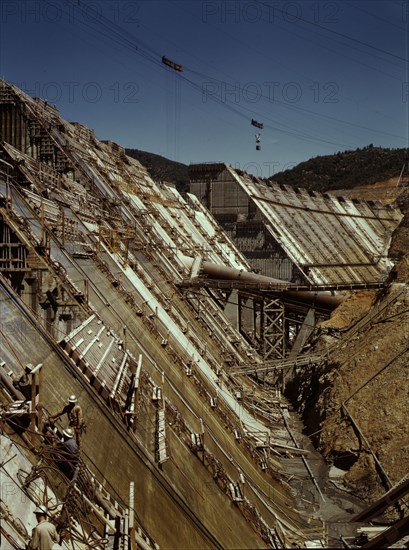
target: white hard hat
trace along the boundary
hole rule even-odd
[[[47,514],[47,510],[45,506],[44,505],[40,505],[34,510],[34,514],[42,515],[46,516]]]
[[[30,363],[28,363],[25,365],[25,369],[30,371],[30,372],[34,369],[34,365]]]
[[[77,401],[77,397],[75,395],[71,395],[68,400],[69,403],[76,403]]]
[[[63,430],[62,434],[68,438],[73,438],[74,436],[73,430],[71,428],[67,428]]]

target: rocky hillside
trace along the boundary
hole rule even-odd
[[[291,169],[276,174],[269,179],[281,184],[323,192],[336,189],[346,189],[364,184],[369,184],[394,177],[399,176],[404,165],[404,177],[409,178],[409,150],[404,148],[400,149],[392,149],[370,146],[352,151],[339,152],[334,155],[318,156],[299,164]]]
[[[315,351],[327,354],[327,360],[309,372],[299,371],[293,382],[292,399],[303,418],[308,433],[325,459],[338,468],[338,483],[367,504],[374,501],[409,472],[409,434],[407,428],[407,420],[409,416],[407,363],[409,354],[409,293],[407,284],[393,283],[385,293],[364,292],[356,293],[337,310],[332,319],[322,324],[318,331]],[[387,512],[390,520],[398,510]]]

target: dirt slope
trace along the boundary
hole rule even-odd
[[[345,487],[369,505],[409,472],[409,238],[409,191],[407,187],[396,189],[396,181],[391,199],[391,185],[374,186],[372,199],[381,200],[380,186],[386,191],[385,201],[396,201],[405,215],[399,227],[392,236],[389,254],[397,263],[389,287],[377,292],[356,292],[335,311],[331,319],[321,324],[315,336],[314,350],[327,354],[327,360],[307,376],[305,372],[298,372],[291,389],[293,401],[302,414],[307,430],[327,461],[345,471],[342,481]],[[387,513],[388,519],[397,518],[398,510],[391,508]],[[370,200],[370,185],[365,190],[365,199]]]
[[[409,286],[402,283],[393,283],[385,296],[377,296],[373,305],[357,324],[357,296],[344,303],[342,314],[335,314],[334,319],[323,323],[316,342],[316,350],[328,353],[329,359],[308,378],[299,373],[296,383],[298,408],[302,413],[308,434],[313,434],[314,443],[328,462],[345,471],[343,482],[349,490],[369,503],[377,499],[391,486],[398,482],[409,470],[409,371],[408,367],[409,351]],[[369,296],[364,296],[361,311],[368,308]],[[353,321],[345,326],[349,306]]]

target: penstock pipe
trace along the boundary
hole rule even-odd
[[[287,298],[292,301],[318,305],[327,308],[334,309],[340,305],[344,300],[346,296],[334,295],[329,291],[292,290],[290,281],[281,280],[240,269],[217,264],[207,261],[202,261],[200,268],[201,273],[213,279],[239,281],[246,283],[264,284],[272,286],[275,292],[279,292],[282,296]],[[188,257],[184,257],[183,260],[187,268],[191,270],[193,263],[193,258]]]

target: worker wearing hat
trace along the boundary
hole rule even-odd
[[[75,395],[71,395],[68,399],[67,404],[59,411],[50,417],[49,419],[51,423],[57,418],[67,413],[69,427],[73,429],[75,433],[75,438],[79,449],[81,442],[82,434],[85,429],[85,425],[82,410]]]
[[[56,452],[56,458],[58,466],[63,473],[71,480],[73,477],[80,458],[79,453],[79,448],[74,437],[74,430],[67,426],[62,433],[63,437],[61,442],[57,445]]]
[[[25,364],[24,372],[18,378],[14,375],[11,376],[13,386],[22,393],[26,400],[31,400],[32,396],[31,383],[31,372],[34,367],[31,363]]]
[[[67,452],[74,456],[78,456],[79,451],[78,446],[75,439],[74,438],[74,432],[72,428],[68,427],[63,430],[62,435],[63,433],[63,442]]]
[[[54,543],[58,541],[58,535],[55,526],[47,520],[47,508],[43,505],[39,505],[34,511],[38,523],[32,532],[32,537],[28,547],[31,550],[51,550]]]

